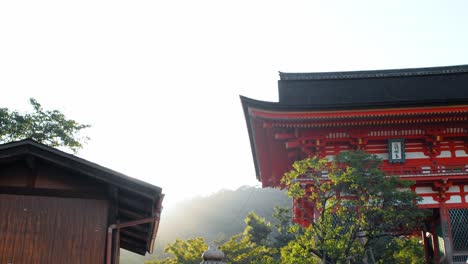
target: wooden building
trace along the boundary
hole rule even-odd
[[[312,156],[332,158],[341,151],[361,149],[379,156],[383,159],[382,169],[388,174],[396,175],[417,182],[411,189],[423,198],[420,207],[432,210],[433,214],[423,234],[428,263],[431,257],[437,263],[444,261],[448,263],[468,260],[468,65],[457,66],[411,69],[348,72],[306,73],[280,73],[279,88],[279,102],[267,102],[241,97],[248,130],[257,178],[262,182],[263,187],[278,186],[284,172],[290,171],[292,162]],[[296,223],[307,225],[307,215],[313,215],[313,208],[305,199],[293,201],[293,210]]]
[[[151,251],[157,231],[163,196],[160,188],[127,176],[72,155],[30,140],[24,140],[0,145],[0,264],[53,264],[57,263],[78,264],[102,264],[118,263],[120,247],[142,255]]]

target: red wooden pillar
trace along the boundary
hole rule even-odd
[[[440,213],[441,225],[443,240],[444,240],[445,254],[446,261],[443,263],[452,264],[453,262],[453,256],[452,237],[450,225],[450,220],[448,208],[446,206],[445,201],[444,201],[440,203],[440,209],[439,207]]]
[[[439,203],[440,220],[442,235],[444,242],[445,255],[444,258],[445,259],[444,263],[451,264],[453,263],[453,253],[452,238],[452,234],[450,224],[450,219],[449,210],[447,207],[446,202],[450,197],[447,192],[453,183],[443,178],[440,182],[434,182],[434,189],[438,191],[438,195],[436,199]]]

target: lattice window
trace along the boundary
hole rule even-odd
[[[351,227],[354,222],[351,218],[348,218],[342,219],[339,217],[334,213],[330,215],[332,216],[332,222],[333,226],[338,227],[343,227],[342,231],[340,232],[342,236],[343,235],[347,234],[350,230]]]
[[[468,209],[450,209],[450,220],[452,232],[453,242],[454,251],[468,251]]]
[[[459,256],[454,256],[453,259],[453,264],[464,264],[468,262],[466,262],[468,259],[468,255],[461,255]]]

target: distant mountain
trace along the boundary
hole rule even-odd
[[[221,190],[207,197],[197,197],[190,200],[184,201],[174,206],[171,210],[163,211],[155,246],[155,255],[161,255],[166,245],[173,242],[176,238],[185,239],[201,236],[205,238],[207,243],[216,240],[223,240],[228,238],[235,234],[242,232],[245,226],[244,219],[249,212],[254,211],[260,216],[272,221],[273,208],[277,205],[281,207],[290,207],[291,201],[282,190],[268,188],[264,189],[248,186],[244,186],[234,191],[230,190]],[[120,264],[141,264],[146,259],[151,259],[152,255],[143,257],[126,251],[122,251]]]

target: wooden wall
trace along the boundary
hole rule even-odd
[[[106,237],[107,213],[108,204],[106,200],[29,196],[0,194],[0,264],[49,263],[85,264],[104,264]]]
[[[18,160],[0,164],[0,264],[53,264],[57,263],[76,264],[101,264],[105,261],[107,225],[115,220],[108,218],[110,205],[108,194],[108,186],[103,183],[63,168],[58,167],[46,162],[37,160]]]

